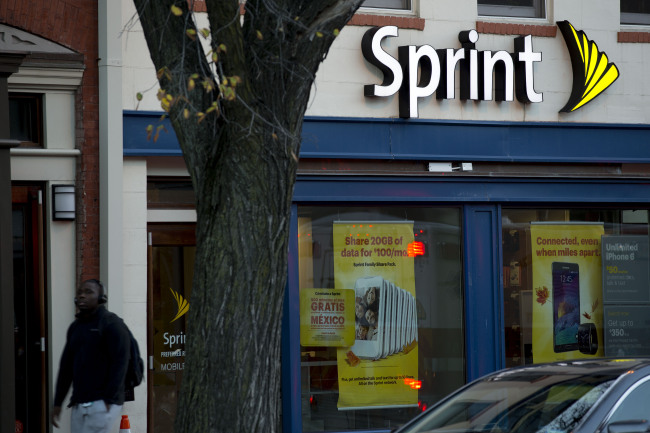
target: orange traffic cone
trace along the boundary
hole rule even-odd
[[[128,417],[128,415],[122,415],[122,417],[120,427],[120,433],[131,433],[130,427],[130,423]]]

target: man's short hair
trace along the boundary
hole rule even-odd
[[[98,288],[98,297],[99,295],[100,302],[106,302],[107,296],[103,283],[100,280],[92,278],[94,279],[89,279],[83,282],[82,285],[86,283],[90,283],[94,285]]]

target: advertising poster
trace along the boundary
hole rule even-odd
[[[647,236],[631,235],[611,235],[602,237],[603,271],[604,326],[605,356],[647,356],[650,352],[650,280],[648,271],[649,255],[649,241]]]
[[[648,268],[649,260],[649,244],[647,236],[619,235],[604,236],[602,241],[603,261],[603,295],[605,304],[615,303],[650,303],[650,281]]]
[[[417,377],[418,369],[417,326],[415,297],[414,258],[408,256],[408,245],[414,242],[413,222],[335,222],[333,229],[334,273],[336,290],[354,290],[354,316],[355,338],[352,346],[340,347],[337,352],[339,391],[338,409],[345,410],[411,406],[418,404]]]
[[[350,346],[354,343],[355,333],[354,308],[355,304],[354,297],[354,291],[349,289],[344,290],[326,289],[301,289],[300,294],[300,339],[301,345],[306,347],[313,346]]]
[[[605,356],[622,357],[647,356],[650,354],[650,305],[606,305],[604,308],[605,326]]]
[[[531,228],[533,302],[533,362],[538,363],[603,355],[603,312],[602,289],[601,237],[604,233],[603,224],[533,223]]]

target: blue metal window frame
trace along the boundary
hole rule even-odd
[[[290,248],[290,265],[286,298],[289,305],[285,311],[285,329],[287,333],[283,334],[283,367],[294,368],[283,376],[284,432],[302,432],[300,392],[300,377],[299,340],[297,329],[299,325],[297,243],[297,210],[299,205],[333,204],[358,206],[362,204],[413,205],[454,205],[462,207],[465,314],[466,376],[467,382],[504,367],[503,294],[501,256],[501,206],[555,206],[578,205],[598,207],[609,206],[650,206],[650,185],[646,180],[624,179],[513,178],[424,176],[420,177],[358,176],[299,176],[296,183],[292,213],[292,242]],[[285,365],[284,359],[291,359],[290,366]]]
[[[470,381],[504,367],[503,295],[501,255],[500,205],[464,205],[463,214],[463,241],[464,245],[463,262],[464,277],[465,329],[466,381]]]
[[[295,204],[291,208],[290,236],[288,266],[287,287],[286,287],[283,307],[282,340],[282,415],[283,433],[302,431],[300,359],[300,336],[299,332],[300,322],[298,283],[299,279],[298,248],[298,210]]]
[[[572,163],[650,163],[650,124],[592,124],[588,123],[468,121],[423,119],[304,117],[300,158],[368,159],[391,160],[537,162]],[[168,118],[162,121],[165,131],[161,132],[156,142],[147,139],[146,127],[150,124],[158,126],[162,113],[147,111],[123,111],[123,136],[124,156],[181,156],[181,150]]]

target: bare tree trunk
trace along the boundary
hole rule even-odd
[[[185,368],[175,427],[176,432],[275,432],[281,429],[280,366],[282,307],[286,278],[290,209],[298,158],[303,117],[316,71],[340,28],[350,19],[362,0],[248,0],[244,24],[240,24],[238,0],[206,0],[213,50],[218,57],[206,59],[198,43],[198,37],[185,0],[134,0],[163,92],[161,96],[178,137],[197,197],[197,253],[188,323]]]

